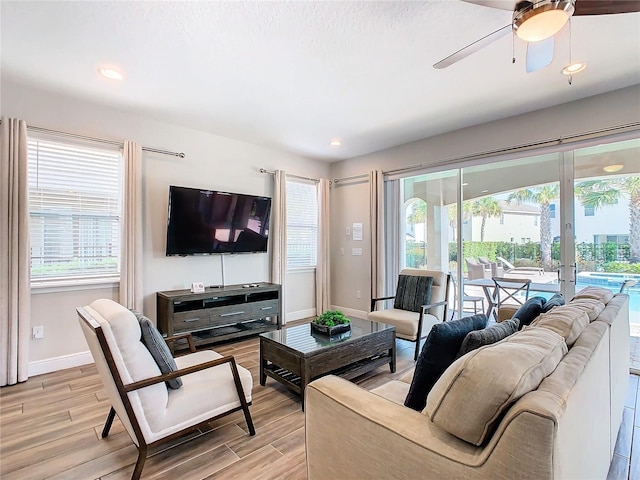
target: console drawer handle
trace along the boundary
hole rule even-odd
[[[260,310],[266,310],[274,308],[271,306],[265,306],[260,308],[262,309]]]
[[[220,317],[227,317],[231,316],[240,315],[246,313],[243,311],[237,311],[239,312],[234,312],[222,314],[220,314]]]
[[[185,319],[184,322],[185,323],[194,322],[200,320],[200,317],[196,317],[194,318]]]

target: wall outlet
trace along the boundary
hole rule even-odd
[[[32,335],[33,339],[43,339],[44,337],[44,326],[34,326],[32,329]]]
[[[359,300],[361,297],[361,290],[357,290],[356,292],[356,296]]]

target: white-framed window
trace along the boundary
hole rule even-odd
[[[287,233],[287,269],[306,268],[315,268],[317,263],[318,217],[317,184],[313,182],[307,182],[300,180],[287,179],[286,187]]]
[[[83,280],[119,281],[120,269],[120,237],[121,187],[121,151],[113,148],[104,148],[30,137],[28,144],[28,170],[31,278],[32,285],[59,283],[76,283]]]

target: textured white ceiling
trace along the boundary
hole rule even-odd
[[[516,65],[511,65],[513,39],[509,35],[445,70],[434,70],[432,64],[467,44],[510,22],[510,12],[453,0],[443,1],[350,1],[152,2],[90,1],[1,2],[2,73],[6,78],[104,103],[166,121],[330,161],[360,155],[456,129],[640,83],[640,13],[574,18],[571,24],[573,58],[588,62],[588,70],[576,77],[571,87],[559,71],[569,60],[569,37],[566,31],[557,38],[555,62],[544,70],[526,75],[524,66],[525,44],[515,39]],[[97,66],[109,63],[122,69],[126,79],[118,84],[98,76]],[[343,147],[329,147],[331,138],[341,138]]]

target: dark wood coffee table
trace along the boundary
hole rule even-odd
[[[354,378],[388,363],[393,374],[396,368],[395,327],[389,325],[351,317],[351,331],[331,337],[311,331],[311,326],[307,324],[260,334],[260,385],[265,385],[267,376],[271,377],[301,396],[303,410],[304,408],[304,392],[307,385],[313,380],[324,375],[333,374],[349,379]]]

